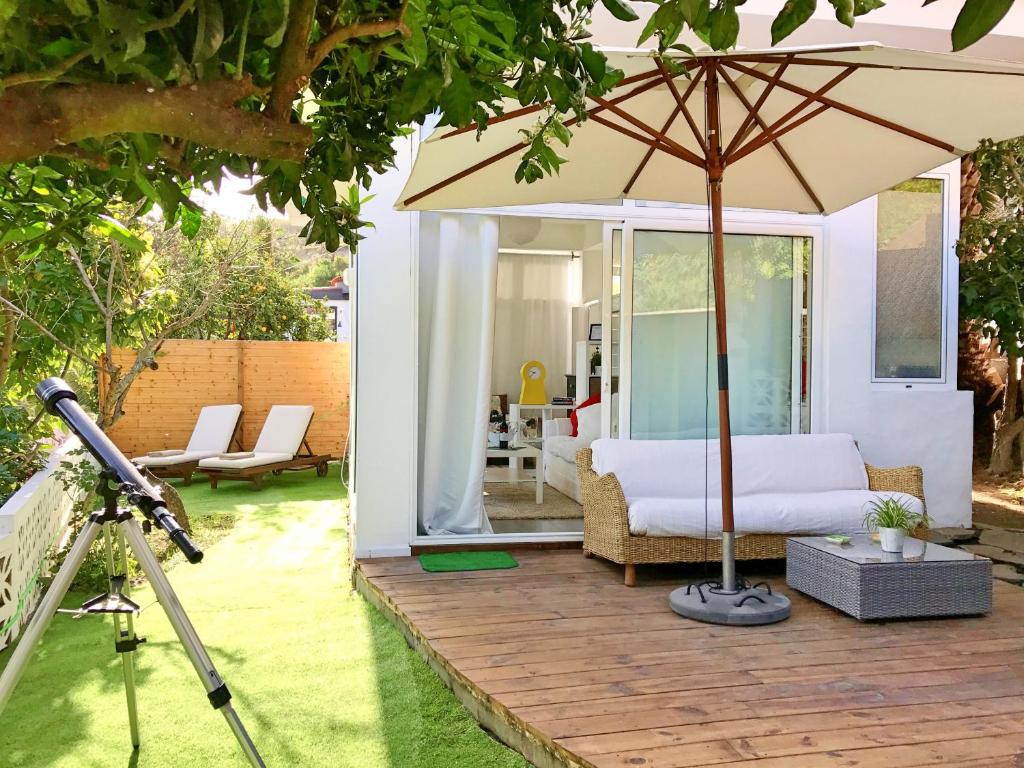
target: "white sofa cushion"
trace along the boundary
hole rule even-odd
[[[273,405],[270,410],[253,450],[257,453],[287,453],[291,459],[299,450],[314,413],[313,405]]]
[[[186,452],[223,452],[228,449],[243,407],[238,404],[205,406],[201,410],[187,447]]]
[[[575,466],[575,456],[578,449],[587,445],[581,441],[579,437],[574,438],[568,435],[556,435],[545,439],[543,445],[544,453],[549,456],[553,456],[571,463]]]
[[[266,452],[254,451],[251,456],[238,459],[228,459],[217,457],[203,459],[199,463],[199,468],[211,468],[229,470],[237,470],[285,461],[290,461],[295,454],[279,452]]]
[[[863,462],[852,436],[845,434],[823,434],[819,435],[786,435],[738,436],[733,438],[734,496],[771,493],[808,493],[837,490],[868,490],[868,481]],[[593,442],[593,468],[600,476],[614,471],[629,504],[640,498],[700,499],[721,496],[719,447],[717,440],[632,440],[600,439]]]
[[[902,493],[859,490],[835,490],[809,493],[776,493],[735,496],[734,513],[737,534],[763,533],[770,534],[819,534],[864,532],[863,521],[869,502],[879,497],[893,497],[907,504],[914,512],[923,513],[923,503],[915,497]],[[703,498],[640,497],[630,502],[628,508],[630,534],[641,536],[682,536],[703,537],[705,530],[705,502]],[[713,496],[707,500],[707,530],[710,537],[721,538],[721,498]]]

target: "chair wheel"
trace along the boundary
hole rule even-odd
[[[316,473],[318,477],[325,477],[328,473],[328,464],[325,460],[324,462],[319,462],[316,466]]]
[[[283,470],[279,469],[277,469],[272,471],[273,476],[279,476],[283,474]]]

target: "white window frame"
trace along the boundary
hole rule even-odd
[[[919,174],[912,178],[937,179],[942,181],[944,218],[942,229],[942,281],[940,293],[942,304],[940,314],[942,319],[941,340],[940,375],[936,378],[879,378],[876,374],[877,324],[878,234],[878,195],[874,199],[872,210],[871,307],[871,326],[869,372],[871,386],[874,391],[943,391],[956,389],[959,265],[955,247],[959,231],[959,161],[954,161],[931,172]]]

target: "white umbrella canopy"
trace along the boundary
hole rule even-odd
[[[723,228],[723,206],[817,213],[836,211],[971,151],[984,139],[1002,140],[1024,134],[1024,66],[866,44],[858,45],[672,56],[678,66],[669,67],[651,51],[605,51],[611,66],[624,70],[625,78],[604,98],[593,98],[586,122],[568,121],[575,131],[559,173],[525,185],[514,180],[523,147],[522,130],[533,128],[544,105],[520,108],[511,103],[477,140],[475,126],[459,130],[439,129],[421,146],[409,182],[396,204],[409,211],[630,198],[710,205],[722,498],[722,578],[708,589],[679,589],[671,596],[672,609],[691,618],[723,624],[767,624],[789,617],[790,605],[787,599],[736,577]]]
[[[527,185],[513,179],[523,146],[521,130],[535,126],[540,109],[508,104],[505,117],[493,119],[478,142],[474,125],[463,132],[441,127],[421,146],[413,172],[397,204],[402,209],[429,210],[624,198],[704,204],[707,198],[705,168],[679,158],[681,148],[703,161],[706,152],[696,135],[704,135],[709,61],[717,65],[725,175],[723,202],[726,206],[815,213],[833,212],[975,149],[982,139],[1004,140],[1024,133],[1024,65],[863,44],[853,46],[742,51],[728,54],[666,55],[687,68],[693,81],[679,75],[670,86],[651,51],[607,50],[609,65],[625,71],[625,81],[604,97],[612,108],[593,100],[590,120],[574,126],[571,145],[555,148],[567,161],[555,175]],[[762,138],[765,125],[780,138],[774,143]],[[684,96],[687,115],[680,113],[677,96]],[[757,119],[749,119],[749,106],[757,106]],[[733,140],[742,125],[745,138]]]

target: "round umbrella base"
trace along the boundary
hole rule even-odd
[[[730,625],[758,625],[775,623],[785,620],[790,616],[791,606],[789,599],[764,587],[746,587],[731,593],[722,592],[713,584],[683,586],[673,591],[669,599],[672,610],[684,617],[707,623]]]

